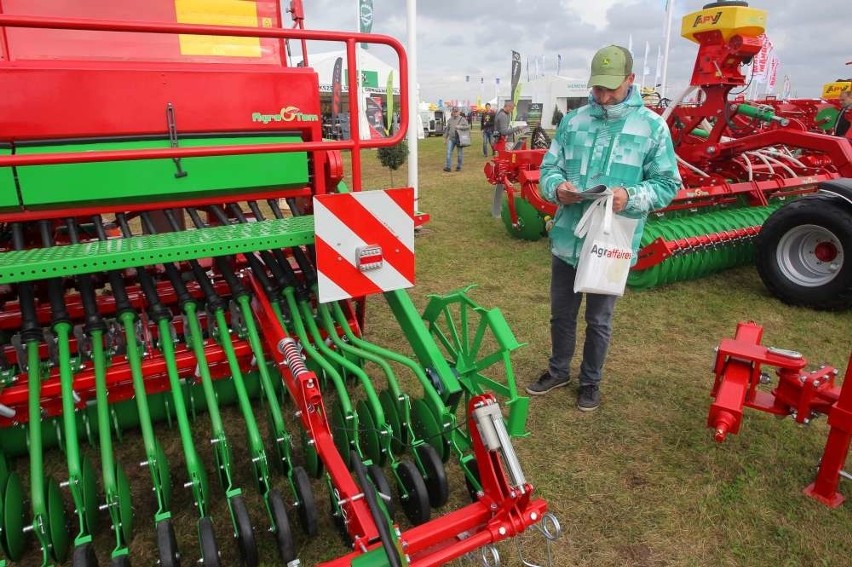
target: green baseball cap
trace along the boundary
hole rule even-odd
[[[591,62],[591,74],[588,83],[589,88],[599,86],[609,89],[615,89],[620,86],[627,76],[632,73],[633,59],[629,51],[625,48],[615,45],[610,45],[597,51]]]

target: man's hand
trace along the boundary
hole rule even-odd
[[[582,201],[582,198],[579,194],[576,187],[569,182],[566,181],[561,183],[557,186],[555,196],[558,203],[565,205],[571,205]]]
[[[613,189],[613,211],[617,213],[621,212],[626,206],[628,199],[628,193],[624,187],[617,187]]]

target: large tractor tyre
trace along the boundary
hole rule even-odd
[[[834,198],[825,196],[813,196],[797,200],[784,206],[771,215],[763,225],[756,241],[756,264],[759,275],[770,292],[784,303],[822,310],[843,310],[852,307],[852,210]]]

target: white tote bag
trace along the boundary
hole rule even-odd
[[[581,218],[575,230],[576,237],[586,237],[578,261],[574,285],[575,293],[589,293],[622,296],[633,256],[632,245],[633,237],[638,220],[614,214],[612,208],[612,195],[596,200],[587,210]]]

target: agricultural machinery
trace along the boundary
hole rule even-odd
[[[406,133],[363,143],[354,119],[351,140],[323,141],[318,82],[306,53],[307,41],[345,44],[349,84],[355,84],[357,43],[388,45],[399,56],[402,125],[408,124],[406,56],[399,42],[386,36],[305,30],[302,1],[290,2],[291,28],[284,27],[278,1],[213,2],[0,0],[0,367],[0,563],[75,566],[147,564],[220,564],[220,549],[232,539],[241,562],[252,566],[277,559],[262,556],[261,534],[268,533],[279,564],[299,565],[295,519],[307,537],[317,536],[320,510],[329,510],[348,546],[325,565],[440,565],[535,527],[551,538],[559,525],[528,482],[510,439],[524,434],[528,400],[518,395],[509,355],[520,346],[499,311],[477,305],[465,291],[431,297],[422,316],[405,290],[413,284],[415,213],[411,188],[361,192],[361,148],[396,145]],[[384,295],[410,354],[369,342],[363,334],[367,293]],[[450,478],[464,479],[472,503],[448,510]],[[300,44],[306,65],[290,65],[290,43]],[[343,152],[351,152],[351,192],[344,182]],[[350,97],[349,113],[358,116],[357,99]]]
[[[656,108],[669,125],[684,185],[670,205],[649,215],[637,260],[627,284],[639,289],[702,276],[756,260],[759,274],[770,291],[787,303],[822,309],[844,309],[852,306],[852,267],[845,257],[852,248],[852,145],[849,140],[819,132],[830,106],[836,114],[836,103],[796,101],[749,102],[738,98],[733,91],[747,86],[743,69],[761,49],[766,13],[741,2],[708,3],[703,10],[684,16],[681,35],[699,45],[690,87],[665,108]],[[501,217],[512,236],[535,241],[546,234],[547,220],[555,214],[555,204],[543,200],[538,192],[539,169],[545,150],[525,149],[502,151],[484,167],[488,181],[504,192]]]
[[[715,381],[712,392],[714,400],[709,412],[707,424],[713,430],[715,440],[722,443],[729,434],[738,434],[742,421],[743,408],[748,407],[780,417],[792,417],[797,423],[806,425],[819,416],[827,416],[830,429],[828,438],[815,480],[803,490],[805,494],[830,507],[838,507],[845,499],[838,489],[840,478],[851,478],[843,469],[852,439],[852,356],[841,386],[835,385],[839,370],[826,364],[807,372],[807,360],[799,353],[792,350],[761,345],[763,328],[752,322],[738,323],[734,338],[723,340],[717,350],[714,369]],[[761,386],[773,383],[773,378],[765,367],[775,368],[776,384],[770,393]]]

